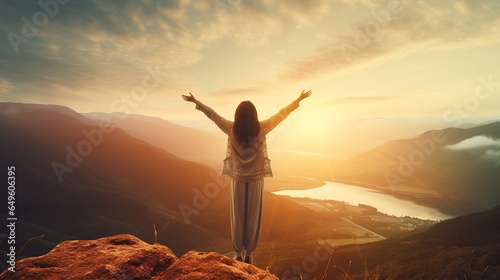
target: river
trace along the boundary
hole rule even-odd
[[[451,218],[451,216],[442,213],[438,210],[430,207],[419,205],[411,201],[400,199],[390,195],[372,189],[336,182],[325,182],[325,185],[316,188],[304,190],[285,190],[273,192],[274,194],[295,197],[305,197],[315,199],[343,201],[353,205],[364,204],[372,206],[377,208],[379,212],[397,216],[408,216],[422,219],[441,220]]]

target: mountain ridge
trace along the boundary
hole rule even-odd
[[[398,196],[407,196],[413,192],[415,197],[410,199],[420,203],[418,195],[422,192],[427,192],[436,197],[441,197],[445,200],[441,203],[455,203],[459,205],[459,209],[454,210],[449,207],[445,210],[451,214],[457,215],[475,212],[494,207],[500,202],[500,190],[497,186],[500,181],[500,175],[497,171],[496,165],[466,151],[452,151],[445,148],[473,137],[482,135],[496,139],[500,139],[500,122],[497,122],[466,129],[460,128],[450,128],[442,130],[433,130],[425,132],[414,138],[394,140],[334,165],[336,172],[333,180],[343,182],[353,182],[377,189]],[[440,204],[434,204],[435,209]]]
[[[92,112],[81,114],[96,120],[106,120],[111,122],[115,125],[134,137],[140,139],[186,160],[201,162],[209,165],[216,169],[220,169],[222,165],[221,155],[225,153],[225,143],[226,139],[223,133],[217,133],[179,125],[165,120],[161,118],[135,114],[109,113]]]

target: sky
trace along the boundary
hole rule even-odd
[[[257,106],[261,120],[269,117],[296,98],[303,89],[313,89],[312,97],[303,101],[290,122],[289,135],[310,140],[338,135],[339,143],[351,143],[354,136],[359,141],[366,141],[367,133],[373,133],[373,140],[398,136],[431,128],[457,126],[468,123],[499,119],[500,87],[500,2],[468,0],[455,1],[405,0],[291,0],[283,1],[261,0],[176,0],[100,1],[56,0],[27,1],[1,0],[0,5],[0,101],[64,105],[78,112],[122,112],[155,116],[176,122],[204,120],[204,116],[182,100],[179,95],[189,92],[227,118],[232,119],[237,105],[244,100],[250,100]]]

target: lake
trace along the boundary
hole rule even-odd
[[[284,195],[292,197],[303,197],[315,199],[343,201],[353,205],[364,204],[376,207],[379,212],[397,216],[408,216],[422,219],[439,220],[447,219],[452,217],[442,213],[438,210],[430,207],[419,205],[413,202],[407,200],[403,200],[387,194],[382,193],[372,189],[336,182],[325,182],[325,185],[316,188],[304,190],[281,190],[273,193],[279,195]]]

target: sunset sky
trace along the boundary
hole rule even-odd
[[[313,89],[313,96],[303,102],[300,110],[295,113],[295,128],[316,138],[325,130],[334,127],[333,123],[385,119],[421,120],[420,125],[430,119],[439,127],[455,126],[473,120],[499,119],[500,85],[500,1],[326,0],[309,1],[299,0],[278,1],[260,0],[97,1],[42,0],[43,6],[34,1],[0,1],[0,101],[61,104],[80,112],[108,112],[117,111],[156,116],[175,121],[201,121],[205,117],[182,100],[179,95],[191,91],[196,97],[231,120],[236,106],[241,100],[251,100],[257,105],[261,119],[266,118],[296,98],[302,89]]]

